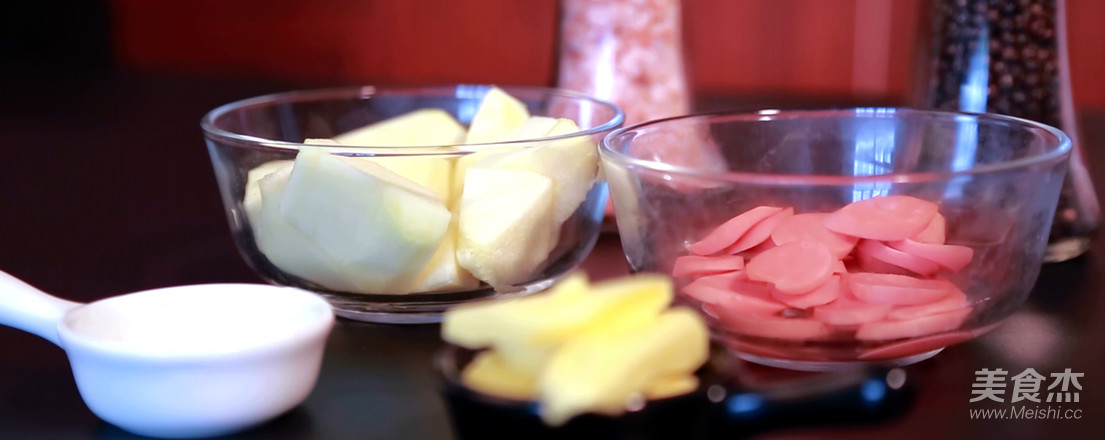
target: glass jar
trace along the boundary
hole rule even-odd
[[[1066,34],[1064,0],[939,0],[933,3],[933,33],[928,86],[922,102],[923,106],[947,110],[998,113],[1030,119],[1060,128],[1072,138],[1073,150],[1049,238],[1047,262],[1063,261],[1084,254],[1100,222],[1100,207],[1083,159],[1071,94]]]
[[[615,103],[624,111],[627,125],[658,118],[689,113],[691,101],[684,67],[680,0],[560,0],[558,87],[580,92]]]
[[[681,5],[679,0],[561,0],[559,4],[560,22],[558,43],[559,49],[557,88],[572,90],[615,103],[624,111],[625,125],[690,113],[691,99],[684,65],[681,23]],[[607,221],[614,215],[613,205],[608,202],[606,210]],[[613,222],[604,222],[604,230],[614,231]]]

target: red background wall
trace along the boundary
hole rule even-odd
[[[510,84],[551,84],[555,76],[556,1],[550,0],[112,0],[113,39],[117,60],[130,69],[327,81],[395,83],[470,82]],[[925,0],[684,0],[684,30],[693,82],[699,90],[762,93],[875,96],[905,101],[916,72],[921,13],[929,3]],[[1098,80],[1105,67],[1105,0],[1067,0],[1073,86],[1076,104],[1082,107],[1105,107],[1105,83]]]

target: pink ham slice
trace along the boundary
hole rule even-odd
[[[772,240],[765,240],[765,241],[756,246],[741,253],[745,258],[746,262],[765,251],[778,247],[775,244]]]
[[[892,195],[872,198],[851,203],[825,217],[824,224],[828,230],[855,237],[886,241],[907,239],[921,233],[930,223],[937,213],[939,207],[934,203],[910,196]]]
[[[910,239],[923,243],[938,244],[944,244],[946,239],[946,220],[944,216],[938,213],[937,213],[925,229]]]
[[[695,255],[709,255],[717,253],[733,245],[755,225],[767,218],[782,211],[784,208],[765,206],[760,206],[740,214],[725,222],[699,241],[688,246],[688,250]]]
[[[731,348],[739,352],[770,358],[785,359],[791,359],[796,357],[791,351],[783,349],[740,341],[732,341],[727,343]]]
[[[796,341],[826,339],[831,336],[831,330],[825,324],[815,320],[798,318],[784,318],[776,316],[743,313],[723,307],[711,307],[710,309],[727,329],[735,333],[749,336]]]
[[[740,341],[731,341],[726,344],[733,349],[740,352],[763,357],[779,359],[790,359],[812,361],[825,361],[832,359],[823,349],[816,347],[793,347],[789,346],[777,347]]]
[[[926,304],[940,300],[952,293],[955,288],[949,281],[941,279],[930,280],[901,275],[870,273],[855,273],[848,276],[849,290],[859,299],[867,303],[898,305],[904,306]]]
[[[965,246],[927,243],[910,239],[886,243],[890,248],[933,262],[953,272],[959,272],[969,264],[973,257],[973,249]]]
[[[897,321],[884,321],[872,322],[861,325],[856,333],[856,338],[860,340],[890,340],[923,336],[954,330],[961,326],[973,309],[968,307],[959,310],[937,314],[909,320]]]
[[[893,306],[885,304],[874,304],[860,301],[849,295],[841,295],[836,301],[814,308],[813,318],[830,325],[841,326],[849,326],[878,321],[884,319]]]
[[[922,275],[931,275],[936,273],[939,269],[939,264],[924,258],[892,248],[882,242],[873,240],[862,240],[857,247],[857,253],[864,254],[869,257],[907,270]]]
[[[892,359],[905,357],[928,352],[966,341],[971,339],[975,336],[975,332],[965,331],[959,331],[931,336],[887,345],[862,352],[857,358],[865,360]]]
[[[785,310],[787,306],[775,300],[771,294],[774,289],[770,285],[754,281],[742,280],[736,280],[729,286],[734,294],[716,304],[729,311],[771,315]]]
[[[937,314],[949,312],[969,307],[968,299],[966,295],[960,290],[952,285],[952,292],[945,298],[935,302],[920,305],[899,307],[894,309],[887,314],[887,319],[892,320],[909,320]]]
[[[891,264],[875,258],[867,253],[858,252],[854,253],[855,259],[853,266],[850,271],[856,273],[864,272],[886,274],[913,275],[913,273],[903,268]]]
[[[771,283],[781,292],[789,294],[797,294],[811,291],[825,282],[833,274],[835,259],[824,245],[814,242],[791,242],[765,251],[750,260],[745,267],[749,279]]]
[[[721,297],[734,294],[730,287],[739,277],[739,272],[731,272],[729,273],[705,276],[699,277],[682,288],[683,293],[702,302],[711,303],[717,303],[721,301]]]
[[[799,309],[805,309],[830,303],[840,297],[841,291],[841,277],[838,275],[832,275],[826,282],[807,293],[795,295],[786,294],[776,289],[773,290],[772,297],[776,300],[791,307]]]
[[[886,359],[927,352],[974,337],[968,332],[945,333],[959,328],[973,310],[966,295],[946,278],[929,278],[942,270],[962,271],[974,257],[970,247],[946,244],[947,222],[934,203],[908,196],[886,196],[855,202],[832,213],[793,214],[793,208],[759,206],[730,219],[688,249],[694,254],[677,258],[673,266],[673,276],[698,278],[683,288],[683,293],[705,303],[703,307],[727,329],[739,335],[793,341],[825,340],[855,333],[855,339],[869,341],[889,341],[907,338],[922,338],[862,351],[862,359]],[[789,318],[781,315],[787,309],[811,310],[802,318]],[[761,350],[759,354],[780,357],[780,353],[768,353]],[[788,349],[789,358],[802,357]]]
[[[735,274],[717,275],[699,278],[682,289],[683,293],[704,303],[711,304],[728,309],[745,313],[764,314],[774,314],[785,310],[786,306],[772,299],[770,295],[771,286],[763,283],[740,280]]]
[[[793,208],[785,208],[785,209],[769,217],[758,223],[751,228],[739,239],[731,246],[726,249],[726,253],[735,254],[748,250],[768,241],[772,232],[780,223],[793,216]]]
[[[829,230],[824,225],[824,219],[830,214],[820,213],[808,213],[794,215],[782,221],[771,233],[771,239],[777,245],[800,241],[811,241],[818,242],[826,246],[834,257],[843,258],[850,253],[858,241],[857,237],[840,234]]]
[[[673,267],[672,276],[677,277],[689,277],[718,274],[740,270],[744,268],[744,258],[738,255],[714,256],[705,256],[687,255],[678,257],[674,262]]]
[[[741,271],[737,271],[733,272],[727,272],[727,273],[702,276],[693,281],[691,284],[707,284],[728,289],[729,289],[733,282],[737,280],[747,280],[747,277]]]

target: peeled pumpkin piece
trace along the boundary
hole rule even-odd
[[[634,332],[651,324],[672,302],[672,285],[669,278],[656,275],[639,275],[592,285],[588,288],[573,281],[577,287],[569,286],[565,288],[587,291],[571,296],[560,294],[562,298],[570,298],[557,307],[531,308],[528,313],[515,311],[498,317],[500,324],[496,333],[491,336],[491,344],[505,362],[515,368],[536,373],[541,369],[563,344],[573,340],[604,337],[608,335]],[[494,322],[496,318],[489,318],[483,323]]]
[[[514,348],[523,347],[523,356],[536,357],[568,340],[594,337],[634,330],[648,325],[671,304],[673,297],[671,280],[665,276],[645,274],[590,285],[584,276],[575,274],[559,282],[547,292],[516,299],[462,305],[449,310],[443,319],[442,334],[446,341],[469,348],[502,347],[503,356],[519,367],[531,367],[539,361],[513,362],[519,357],[510,352]]]
[[[538,320],[550,312],[564,308],[571,308],[573,303],[588,292],[590,287],[586,276],[576,273],[565,278],[546,291],[524,297],[462,304],[447,310],[442,319],[442,337],[446,342],[473,349],[485,348],[500,344],[504,341],[521,341],[526,344],[531,340],[533,331],[542,327]]]
[[[509,153],[521,150],[525,145],[504,145],[500,146],[488,147],[461,157],[457,159],[453,170],[452,183],[454,197],[458,197],[462,192],[465,173],[468,168],[493,157],[502,156]],[[516,129],[495,142],[506,142],[527,139],[534,139],[543,137],[558,123],[557,119],[543,116],[531,116]]]
[[[454,218],[434,255],[412,284],[407,290],[414,293],[448,291],[458,291],[476,289],[479,285],[479,281],[466,270],[458,264],[455,253],[457,240],[457,222]]]
[[[541,138],[548,135],[560,121],[558,118],[543,116],[530,116],[519,126],[514,130],[507,134],[501,139],[496,140],[496,142],[506,142],[535,139]]]
[[[536,376],[560,346],[559,341],[527,341],[504,338],[495,342],[494,350],[506,365],[514,369],[530,373]]]
[[[539,174],[525,171],[500,169],[469,169],[465,176],[464,189],[457,210],[459,221],[456,257],[459,264],[479,279],[496,288],[507,287],[529,280],[544,262],[555,245],[556,226],[553,222],[553,181]]]
[[[636,331],[608,335],[604,337],[574,339],[564,345],[552,358],[538,379],[542,418],[552,426],[561,425],[576,415],[591,412],[606,414],[619,414],[624,412],[626,399],[630,394],[644,391],[659,378],[682,374],[691,374],[706,362],[708,354],[708,337],[707,330],[700,317],[690,309],[679,308],[664,312],[650,325]]]
[[[452,182],[451,191],[454,209],[463,195],[464,183],[468,169],[490,158],[497,157],[521,150],[523,146],[508,145],[510,146],[497,146],[484,148],[480,150],[460,157],[455,160],[455,164],[453,168],[451,178]]]
[[[654,274],[641,274],[633,276],[621,278],[592,285],[588,294],[576,300],[571,308],[551,311],[539,319],[546,321],[544,328],[533,333],[532,340],[536,342],[557,343],[579,338],[591,338],[628,331],[633,331],[652,323],[660,313],[669,307],[673,299],[673,285],[671,279],[665,276]]]
[[[560,225],[575,212],[586,198],[597,177],[598,169],[598,157],[597,146],[589,137],[579,136],[568,138],[541,142],[529,147],[505,154],[488,157],[474,165],[475,167],[525,170],[543,175],[555,181],[554,192],[554,213],[556,225]],[[544,136],[549,137],[564,135],[579,132],[580,128],[570,119],[561,118]]]
[[[454,173],[454,191],[460,193],[466,170],[471,167],[516,169],[540,173],[556,182],[555,216],[557,224],[563,223],[579,206],[585,199],[597,176],[599,164],[596,145],[586,136],[549,141],[491,147],[459,158]],[[574,121],[564,118],[557,119],[541,116],[532,116],[519,128],[499,141],[510,141],[553,137],[579,132],[580,128]]]
[[[524,355],[536,356],[571,339],[595,337],[632,330],[648,325],[671,304],[673,296],[671,280],[664,276],[643,274],[588,286],[582,275],[574,275],[555,285],[549,292],[518,299],[460,306],[448,311],[443,322],[443,338],[449,342],[471,348],[497,347],[503,349],[505,359],[515,359],[514,355],[506,352],[515,347],[524,347]],[[535,362],[512,362],[521,367],[532,366]]]
[[[259,196],[257,211],[249,214],[255,241],[260,251],[271,263],[282,271],[329,289],[345,292],[360,292],[365,287],[356,282],[350,271],[336,261],[297,228],[289,223],[280,212],[281,203],[291,170],[290,161],[287,166],[260,179],[257,184]]]
[[[496,351],[486,351],[479,354],[461,371],[461,381],[466,386],[480,392],[495,396],[518,400],[536,400],[538,395],[537,380],[538,370],[528,371],[514,368]],[[683,373],[678,375],[659,377],[644,388],[643,393],[647,399],[661,399],[686,394],[698,388],[699,380],[695,375]]]
[[[445,110],[434,108],[416,110],[337,135],[331,139],[341,145],[358,146],[439,146],[455,145],[464,142],[467,133],[464,127]]]
[[[393,293],[404,290],[418,276],[437,250],[448,231],[451,214],[436,194],[376,164],[362,163],[355,166],[340,158],[318,150],[301,150],[297,158],[280,205],[281,214],[336,262],[351,271],[370,293]]]
[[[469,126],[466,139],[464,143],[469,144],[500,142],[508,135],[520,127],[530,116],[526,105],[513,97],[498,87],[492,87],[484,96]]]
[[[681,374],[677,375],[658,378],[644,389],[644,395],[649,399],[662,399],[672,397],[689,393],[697,389],[699,382],[698,378],[692,374]]]
[[[477,355],[464,369],[461,373],[461,380],[464,385],[478,391],[488,394],[518,400],[532,400],[537,398],[537,379],[534,373],[514,368],[505,362],[499,354],[493,351],[486,351]]]

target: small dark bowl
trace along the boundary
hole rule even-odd
[[[799,373],[737,364],[723,353],[712,357],[710,362],[696,373],[700,380],[700,387],[691,393],[662,399],[650,400],[617,416],[586,414],[575,417],[562,426],[552,427],[540,420],[538,402],[505,398],[476,391],[460,382],[460,373],[479,351],[449,346],[439,352],[434,361],[456,438],[464,440],[487,439],[606,439],[614,440],[693,439],[733,439],[767,431],[806,426],[872,424],[895,418],[911,406],[915,385],[902,369],[885,370],[862,369],[833,373]]]

